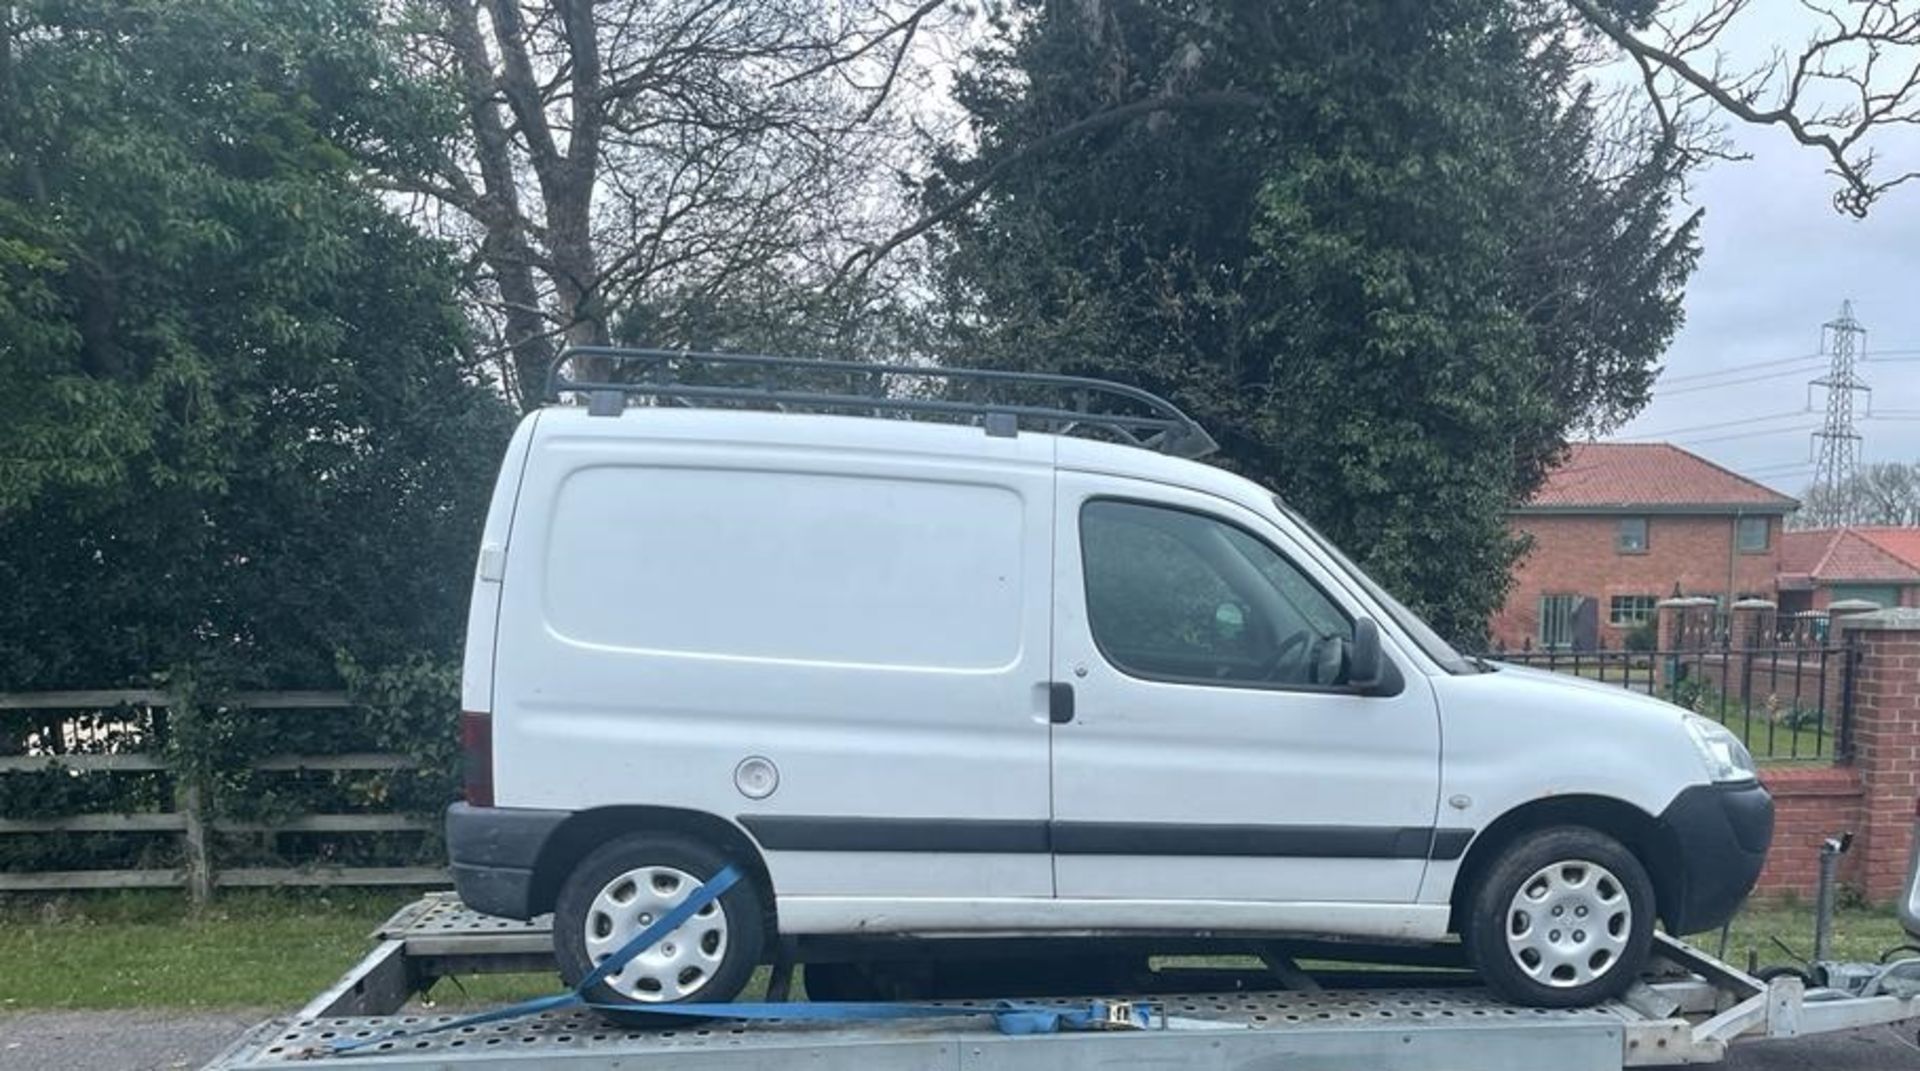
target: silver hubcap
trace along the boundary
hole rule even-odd
[[[677,1001],[689,997],[707,985],[727,954],[728,923],[724,908],[716,900],[700,909],[692,918],[636,956],[607,979],[607,985],[628,999],[649,1003]],[[590,960],[597,966],[668,911],[685,900],[700,883],[694,876],[672,867],[651,866],[632,869],[612,879],[595,896],[585,920],[586,947]]]
[[[1626,950],[1632,927],[1631,901],[1623,885],[1609,870],[1589,861],[1567,859],[1542,868],[1521,884],[1508,909],[1506,921],[1507,946],[1515,962],[1533,980],[1555,988],[1572,988],[1590,983],[1610,972]]]

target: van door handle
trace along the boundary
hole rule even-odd
[[[1050,683],[1049,700],[1049,717],[1052,724],[1066,724],[1074,720],[1075,708],[1075,695],[1073,686],[1069,683],[1061,682]]]

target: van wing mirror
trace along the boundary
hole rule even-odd
[[[1357,691],[1368,692],[1377,689],[1385,683],[1385,666],[1378,626],[1372,619],[1362,617],[1354,622],[1349,658],[1347,685]]]

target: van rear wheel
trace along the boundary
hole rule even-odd
[[[1652,884],[1639,860],[1613,837],[1584,827],[1557,827],[1524,834],[1503,849],[1482,876],[1469,901],[1464,936],[1469,959],[1491,989],[1508,1000],[1534,1007],[1578,1007],[1617,997],[1640,976],[1650,952],[1656,908]]]
[[[599,964],[708,881],[730,862],[724,855],[696,841],[673,834],[640,833],[614,840],[589,854],[567,878],[556,899],[553,923],[555,953],[562,979],[575,987]],[[632,1006],[634,1013],[612,1013],[622,1022],[652,1025],[661,1017],[644,1015],[647,1006],[685,1002],[726,1002],[736,998],[758,965],[765,940],[765,897],[755,878],[748,874],[716,900],[590,990],[587,997],[596,1004]]]

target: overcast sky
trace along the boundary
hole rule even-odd
[[[1779,127],[1730,130],[1750,161],[1717,164],[1695,183],[1690,200],[1706,210],[1702,236],[1704,255],[1685,295],[1686,323],[1667,354],[1651,405],[1613,437],[1669,440],[1796,495],[1812,478],[1810,431],[1824,416],[1825,393],[1806,384],[1824,371],[1821,324],[1836,318],[1843,300],[1851,300],[1869,352],[1907,350],[1862,362],[1858,372],[1874,390],[1856,403],[1863,461],[1920,461],[1920,181],[1886,194],[1864,221],[1841,215],[1831,206],[1836,180],[1824,173],[1819,153],[1797,146]],[[1897,139],[1880,137],[1881,174],[1920,168],[1920,137],[1910,130]],[[1793,43],[1799,35],[1782,33],[1780,43]]]

